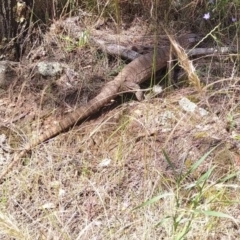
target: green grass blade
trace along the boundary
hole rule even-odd
[[[228,218],[233,220],[235,219],[231,216],[227,214],[220,212],[214,211],[208,210],[210,211],[195,210],[193,211],[197,213],[202,213],[208,216],[219,217],[224,218]]]
[[[173,194],[171,193],[167,193],[154,197],[140,205],[134,208],[133,210],[135,210],[139,208],[144,207],[159,201],[159,200],[168,196],[170,196]]]
[[[177,176],[177,173],[176,173],[174,164],[172,162],[164,149],[162,149],[162,151],[164,155],[164,156],[172,170],[173,170],[175,176]]]
[[[206,160],[209,155],[217,148],[220,144],[216,146],[209,151],[205,154],[204,155],[204,156],[200,158],[197,162],[195,162],[187,172],[184,177],[188,176],[188,175],[198,168],[201,163]]]

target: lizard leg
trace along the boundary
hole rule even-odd
[[[143,100],[144,96],[143,98],[143,91],[141,91],[140,86],[137,84],[133,82],[127,81],[123,83],[122,89],[125,91],[134,91],[135,93],[135,95],[138,101],[139,101]]]

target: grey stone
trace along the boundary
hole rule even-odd
[[[52,62],[44,61],[43,62],[39,62],[37,65],[38,69],[38,72],[43,76],[47,77],[51,77],[59,75],[63,72],[63,67],[60,63],[56,62]]]
[[[16,66],[18,66],[18,62],[6,61],[0,61],[0,88],[5,89],[7,89],[10,84],[17,78],[17,73],[15,69]]]

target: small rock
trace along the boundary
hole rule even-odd
[[[192,102],[188,99],[185,97],[183,97],[179,102],[179,104],[182,108],[184,110],[187,112],[192,112],[190,113],[196,112],[200,112],[198,113],[202,116],[205,116],[209,114],[205,109],[201,108],[199,108],[196,104]]]
[[[63,73],[63,68],[62,64],[61,64],[57,62],[53,62],[43,61],[44,62],[40,62],[37,64],[38,70],[38,72],[43,76],[48,77],[52,77],[57,75],[61,75],[62,71]]]
[[[14,67],[18,66],[18,63],[16,62],[9,61],[5,60],[7,61],[0,61],[0,88],[5,89],[7,89],[12,82],[17,78],[17,74],[15,70],[14,71]]]

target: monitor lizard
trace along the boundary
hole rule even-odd
[[[135,90],[139,89],[139,84],[150,78],[153,71],[157,71],[167,66],[167,63],[169,59],[170,47],[156,48],[156,52],[152,52],[142,55],[134,60],[124,67],[118,75],[111,81],[106,84],[98,95],[87,103],[86,105],[82,106],[73,112],[66,115],[60,121],[53,125],[42,134],[31,139],[25,146],[23,150],[14,154],[13,159],[6,169],[1,173],[0,178],[0,182],[6,175],[20,160],[22,158],[35,147],[38,145],[68,129],[78,122],[90,116],[95,113],[101,108],[105,105],[127,87],[131,86],[131,88]],[[197,35],[193,34],[184,35],[178,38],[178,40],[183,47],[187,47],[191,43],[196,41]],[[139,91],[136,95],[139,100],[142,97]]]

